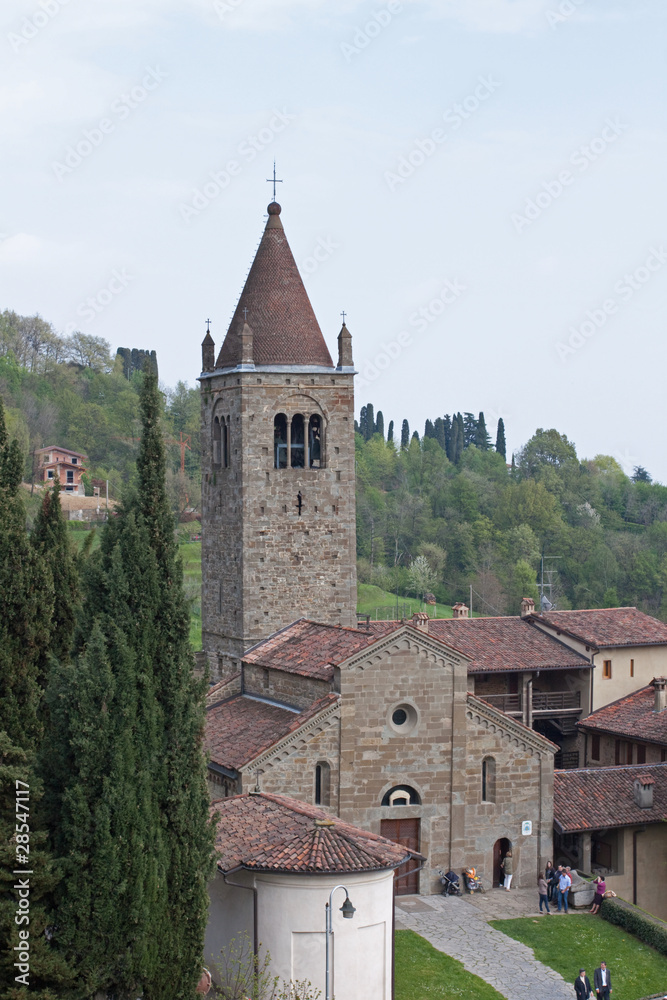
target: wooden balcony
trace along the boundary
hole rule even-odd
[[[533,692],[532,699],[532,717],[539,716],[573,714],[578,713],[581,709],[580,691],[551,691],[549,692]],[[497,708],[510,715],[523,715],[523,700],[520,693],[510,694],[478,695]]]

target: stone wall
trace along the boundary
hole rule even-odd
[[[316,700],[325,696],[332,690],[332,683],[268,668],[253,664],[243,663],[243,693],[258,695],[305,710]]]
[[[353,376],[335,371],[310,373],[295,369],[283,371],[236,371],[202,376],[202,615],[204,651],[222,653],[222,670],[233,667],[244,649],[300,617],[349,626],[356,626],[356,598]],[[324,425],[324,468],[274,468],[273,440],[275,414],[320,414]],[[213,466],[212,427],[215,415],[223,416],[229,425],[229,468]]]
[[[592,758],[592,745],[593,735],[590,731],[582,735],[585,742],[586,762],[585,766],[590,767],[616,766],[616,736],[599,733],[600,751],[600,758]],[[644,763],[649,764],[660,763],[664,761],[663,748],[655,744],[641,744],[636,740],[627,739],[623,742],[632,743],[632,760],[624,760],[622,763],[637,764],[637,750],[640,745],[645,748],[645,759]]]

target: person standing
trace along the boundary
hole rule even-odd
[[[539,908],[541,913],[544,905],[548,915],[551,912],[549,908],[548,899],[548,888],[545,873],[540,873],[538,878]]]
[[[596,886],[596,892],[591,910],[589,911],[591,914],[595,914],[599,911],[606,889],[606,883],[601,876],[597,876],[595,880]]]
[[[592,991],[591,990],[590,982],[585,972],[585,969],[580,969],[579,975],[574,982],[574,987],[577,999],[578,1000],[589,1000]]]
[[[550,903],[553,900],[555,872],[552,861],[547,861],[545,872],[545,878],[547,885],[548,899]]]
[[[594,984],[596,995],[601,1000],[609,1000],[611,991],[612,991],[610,974],[605,962],[602,961],[599,968],[594,971]]]
[[[571,884],[571,879],[566,870],[562,870],[560,873],[558,883],[558,911],[561,912],[562,906],[567,914],[568,911],[568,895]]]
[[[504,887],[506,891],[510,891],[510,889],[513,873],[513,860],[511,851],[509,849],[502,862],[502,866],[504,874]]]

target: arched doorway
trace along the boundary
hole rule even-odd
[[[505,838],[500,838],[495,842],[493,850],[493,886],[498,886],[502,885],[503,877],[503,872],[500,866],[502,860],[506,854],[511,848],[511,843],[509,839]]]

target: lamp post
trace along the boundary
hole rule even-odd
[[[331,976],[330,959],[330,939],[333,932],[332,927],[332,901],[334,892],[338,889],[343,889],[346,894],[346,898],[340,910],[345,918],[350,919],[354,916],[355,909],[349,897],[347,888],[343,885],[337,885],[330,891],[329,901],[325,904],[326,924],[326,960],[325,983],[325,1000],[331,1000],[332,995],[330,983]]]

